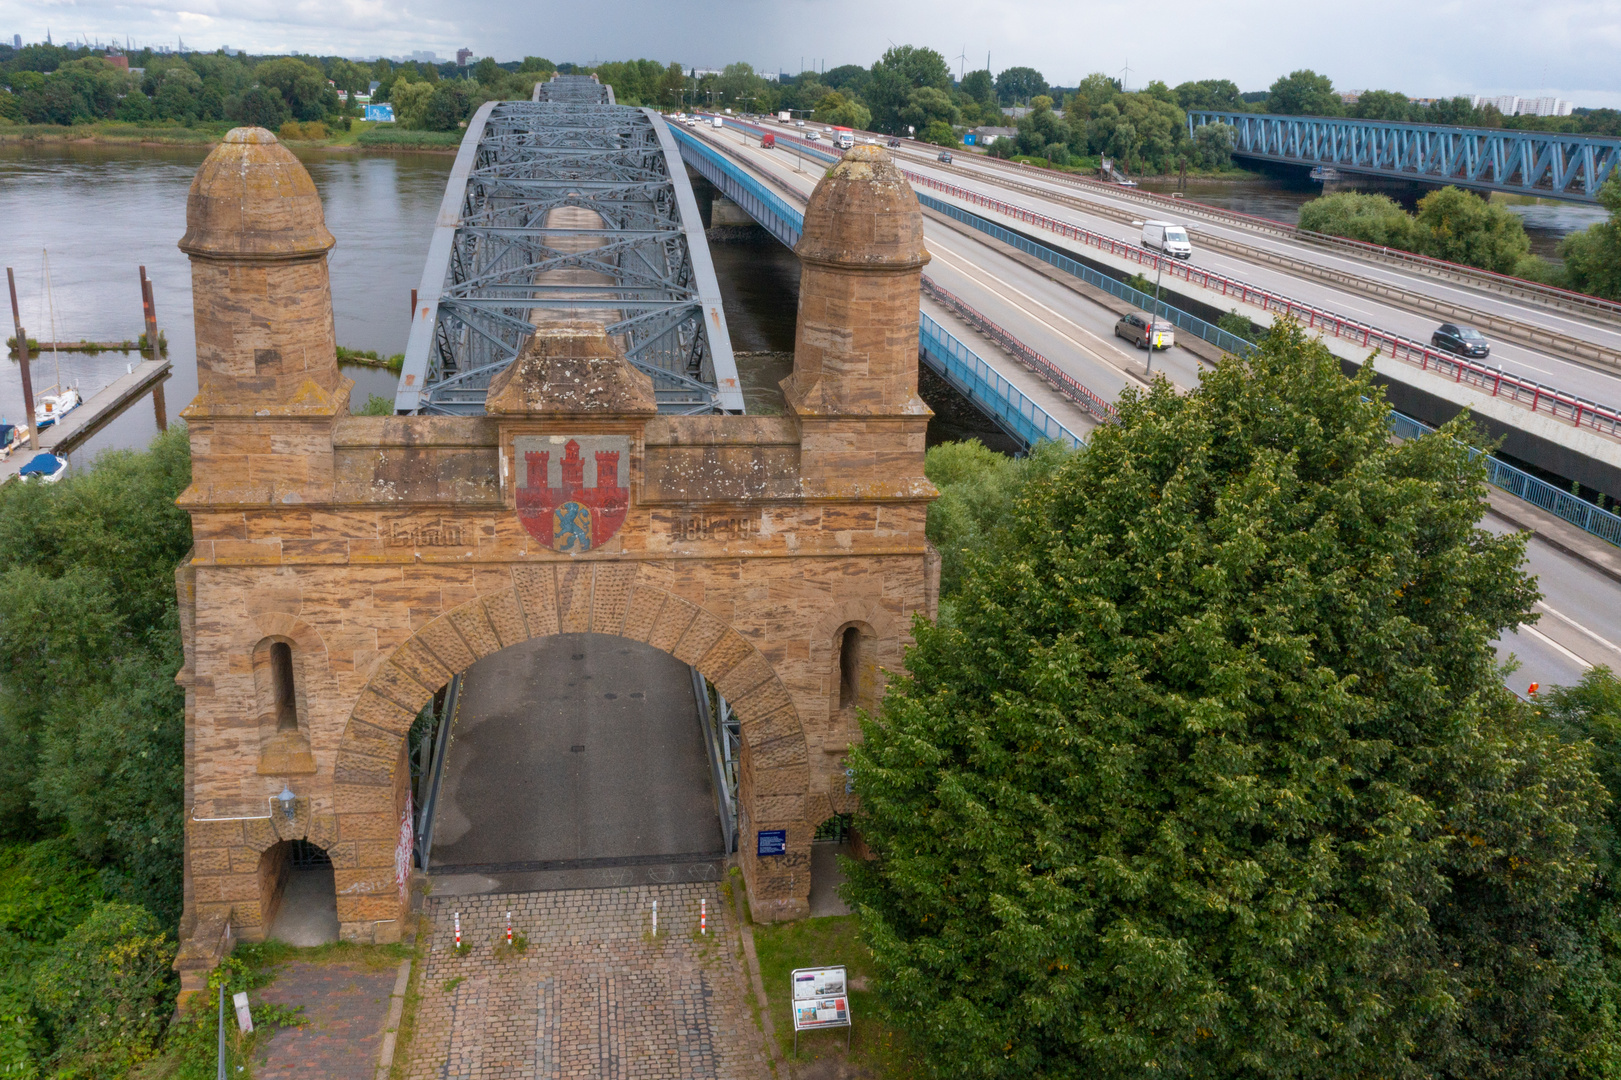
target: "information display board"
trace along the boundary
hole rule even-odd
[[[369,122],[382,122],[391,123],[396,122],[392,103],[383,104],[369,104],[365,105],[364,119]]]
[[[841,1027],[850,1028],[852,1023],[847,986],[846,969],[842,966],[795,969],[791,975],[791,993],[795,1034],[795,1054],[799,1031]],[[849,1044],[849,1034],[847,1030],[847,1049]]]
[[[787,848],[787,830],[759,830],[757,834],[757,856],[772,856],[785,855]]]

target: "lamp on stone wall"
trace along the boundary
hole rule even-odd
[[[286,821],[290,824],[294,823],[296,819],[296,796],[285,781],[283,789],[275,798]]]

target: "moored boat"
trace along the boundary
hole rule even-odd
[[[36,478],[45,483],[55,483],[66,473],[68,463],[66,459],[49,453],[40,453],[19,469],[19,475],[24,478]]]
[[[52,387],[58,392],[41,396],[36,402],[35,413],[36,430],[42,431],[58,422],[68,413],[82,404],[81,398],[76,388],[59,389]]]

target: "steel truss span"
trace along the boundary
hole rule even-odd
[[[451,174],[418,295],[395,405],[397,413],[482,415],[490,380],[516,358],[541,322],[599,318],[636,367],[652,376],[659,409],[668,413],[743,412],[743,402],[714,271],[690,183],[665,122],[650,110],[613,105],[611,88],[580,78],[596,91],[592,102],[589,88],[540,84],[569,94],[569,100],[485,103],[470,124]]]
[[[1621,162],[1621,139],[1556,133],[1319,117],[1194,111],[1187,114],[1190,135],[1204,124],[1223,123],[1234,128],[1234,154],[1299,165],[1324,165],[1351,172],[1595,204],[1597,193]]]

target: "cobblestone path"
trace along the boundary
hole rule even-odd
[[[430,949],[423,973],[408,1075],[413,1080],[568,1080],[573,1077],[597,1080],[755,1080],[769,1076],[762,1039],[751,1016],[736,934],[716,882],[426,899],[425,913],[432,923]],[[514,955],[501,948],[508,909],[516,932],[529,938],[528,951]],[[700,897],[708,900],[709,937],[696,938]],[[459,911],[467,956],[453,951],[453,915]],[[659,936],[651,937],[651,906],[658,900]]]

